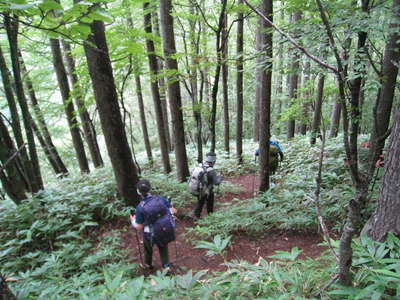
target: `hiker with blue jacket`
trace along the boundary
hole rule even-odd
[[[218,175],[216,171],[213,168],[215,164],[216,160],[216,155],[213,151],[206,154],[205,161],[193,170],[191,178],[189,180],[189,188],[192,194],[196,195],[198,200],[194,213],[195,218],[200,218],[203,207],[206,202],[207,204],[207,213],[210,214],[214,211],[214,185],[219,185],[222,181],[222,177]]]
[[[166,198],[156,195],[150,194],[151,186],[148,180],[142,179],[137,184],[137,192],[141,195],[142,200],[136,208],[135,216],[131,216],[131,221],[134,228],[138,231],[143,233],[144,258],[145,268],[153,269],[152,261],[153,247],[155,243],[158,247],[163,270],[169,271],[169,262],[168,243],[175,240],[175,222],[173,219],[172,215],[178,211],[170,204]]]
[[[269,143],[270,147],[269,156],[269,165],[271,174],[274,174],[278,168],[279,162],[282,162],[284,158],[283,149],[281,146],[278,141],[276,141],[270,140]],[[260,155],[260,151],[258,148],[255,152],[255,158]],[[279,154],[279,159],[278,157]]]

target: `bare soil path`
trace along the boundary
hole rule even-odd
[[[261,236],[254,237],[243,235],[235,235],[227,252],[227,259],[245,260],[251,263],[256,263],[260,257],[270,261],[267,257],[274,254],[276,250],[290,251],[294,246],[304,251],[299,257],[303,259],[309,257],[314,258],[320,256],[325,247],[317,245],[322,241],[321,235],[314,233],[292,232],[275,230],[269,230]],[[187,218],[177,220],[177,240],[169,245],[170,260],[175,268],[175,273],[181,273],[190,269],[197,271],[206,269],[210,271],[224,271],[226,267],[222,265],[223,261],[221,257],[215,256],[210,257],[206,255],[207,250],[203,249],[196,249],[184,235],[187,228],[195,226],[194,220]],[[253,190],[258,188],[258,180],[252,175],[247,175],[236,178],[227,179],[232,183],[240,185],[244,188],[242,192],[238,194],[225,194],[216,199],[216,209],[218,209],[218,204],[230,202],[234,198],[241,199],[245,199],[253,197]],[[138,249],[135,234],[133,230],[129,229],[121,232],[121,246],[129,250],[131,261],[140,262]],[[156,269],[160,268],[160,261],[157,249],[153,255],[153,263]],[[129,226],[128,222],[121,224],[123,228]],[[143,249],[142,242],[140,240],[141,249]],[[192,210],[192,206],[185,209]]]

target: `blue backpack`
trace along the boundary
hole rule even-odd
[[[144,219],[144,225],[150,227],[150,233],[145,233],[145,238],[162,247],[166,246],[170,242],[175,240],[175,223],[169,209],[165,204],[162,198],[158,196],[152,196],[152,199],[145,202],[143,201],[139,204],[142,208]]]

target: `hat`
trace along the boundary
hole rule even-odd
[[[213,152],[209,152],[206,154],[205,161],[211,163],[215,163],[216,159],[216,154]]]
[[[145,179],[143,179],[139,181],[136,186],[137,189],[140,194],[145,195],[151,190],[151,185],[149,181]]]

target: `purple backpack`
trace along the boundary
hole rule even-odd
[[[175,240],[175,223],[169,209],[165,204],[164,200],[158,196],[152,196],[152,198],[145,202],[143,201],[139,204],[141,205],[144,218],[144,225],[150,227],[150,233],[145,233],[145,238],[162,247],[167,245],[170,242]]]

